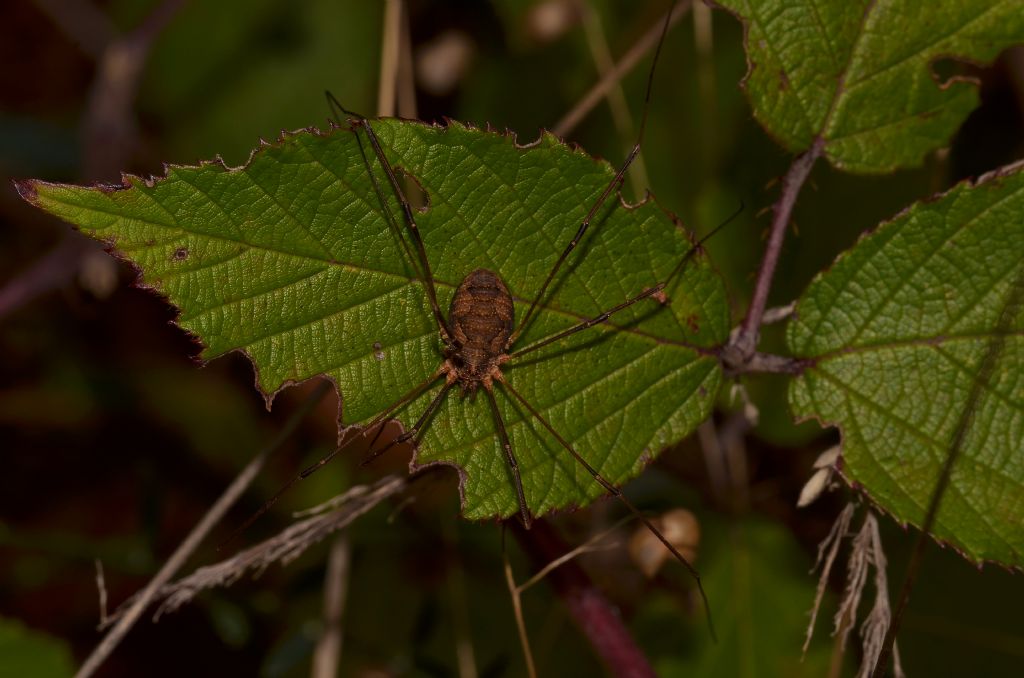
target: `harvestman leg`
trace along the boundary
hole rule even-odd
[[[669,27],[671,16],[675,9],[677,2],[673,0],[672,6],[664,21],[647,80],[641,120],[636,141],[627,157],[612,179],[589,210],[577,231],[559,257],[534,298],[527,312],[514,332],[510,335],[507,346],[511,346],[527,326],[537,307],[561,266],[580,241],[600,208],[614,191],[622,186],[626,173],[640,152],[648,117],[650,101],[655,71]]]
[[[738,209],[724,221],[703,237],[687,251],[666,278],[655,285],[607,310],[592,318],[588,319],[517,351],[508,354],[509,361],[532,352],[566,337],[607,321],[613,315],[643,300],[654,296],[668,288],[676,277],[681,274],[688,262],[700,249],[703,244],[727,225],[743,211],[744,207],[742,202]]]
[[[402,207],[406,223],[415,242],[420,261],[423,267],[432,309],[444,339],[448,341],[452,334],[438,304],[432,274],[419,230],[412,213],[411,207],[381,147],[379,140],[365,118],[344,108],[330,93],[326,92],[329,106],[354,118],[354,123],[365,130],[379,162],[385,170],[388,180]],[[519,467],[493,394],[489,389],[485,389],[503,447],[512,472],[522,519],[526,528],[530,528],[531,520],[524,493]],[[395,445],[418,437],[419,432],[452,384],[446,384],[430,404],[425,412],[411,429],[365,459],[362,464],[369,463]],[[371,170],[370,178],[389,218],[394,219]],[[369,170],[369,163],[363,148],[361,138],[356,134],[357,141]],[[371,450],[380,434],[381,427],[371,442]]]
[[[626,498],[622,491],[609,482],[574,449],[539,412],[518,391],[503,379],[498,382],[536,418],[543,426],[602,487],[621,501],[636,518],[643,523],[650,532],[655,535],[680,563],[684,565],[696,582],[705,609],[711,635],[715,639],[715,633],[708,599],[703,586],[701,576],[695,568],[636,507],[633,503]]]
[[[362,140],[358,133],[353,132],[362,158],[375,193],[379,200],[386,220],[400,243],[417,276],[422,276],[417,258],[410,249],[405,237],[402,233],[373,171]],[[332,114],[333,121],[338,127],[342,127],[341,118],[346,109],[342,106],[330,91],[325,91],[325,97]]]
[[[491,389],[485,386],[484,390],[490,404],[493,416],[506,457],[512,472],[522,520],[526,529],[531,529],[531,519],[525,498],[519,467],[502,417],[498,408],[496,400]]]
[[[365,161],[366,156],[362,146],[362,142],[355,128],[361,127],[366,133],[374,152],[386,175],[389,183],[402,208],[403,216],[415,244],[417,253],[433,314],[446,343],[450,342],[452,334],[438,303],[434,280],[424,244],[410,204],[403,191],[391,165],[384,153],[378,138],[366,117],[345,108],[329,92],[325,92],[332,109],[335,107],[346,115],[351,116],[353,130]],[[371,180],[378,195],[383,195],[368,162],[367,167]],[[390,217],[390,210],[387,206],[386,200],[381,201]]]
[[[233,540],[270,509],[294,484],[310,476],[332,460],[339,454],[367,432],[377,426],[378,430],[371,442],[371,448],[378,438],[388,416],[423,393],[442,376],[442,372],[438,371],[406,393],[376,416],[367,424],[359,434],[342,443],[318,461],[303,470],[286,484],[255,513],[237,528],[231,534],[219,547],[222,548]],[[448,389],[443,388],[440,396]],[[438,398],[430,404],[433,407]]]
[[[365,466],[398,444],[413,440],[418,444],[420,433],[424,425],[440,404],[447,393],[455,382],[447,382],[428,405],[426,409],[411,429],[398,436],[378,451],[374,451],[361,462],[360,466]],[[371,444],[371,448],[379,436],[379,431]]]

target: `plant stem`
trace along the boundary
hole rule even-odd
[[[380,67],[380,78],[378,92],[377,115],[382,116],[394,116],[396,109],[397,82],[400,58],[401,42],[402,0],[386,0],[384,7],[383,32]]]
[[[333,541],[329,553],[324,586],[323,630],[314,651],[311,674],[312,678],[333,678],[338,675],[343,641],[343,619],[348,589],[349,573],[351,562],[351,548],[347,531],[341,531]]]
[[[598,105],[621,79],[634,68],[647,52],[657,44],[662,30],[663,19],[659,19],[626,53],[610,70],[602,74],[598,81],[563,118],[555,124],[551,131],[557,136],[566,137],[592,109]],[[669,11],[673,12],[669,26],[674,26],[691,8],[691,2],[682,2]]]
[[[759,270],[751,303],[738,334],[728,348],[727,356],[723,356],[731,367],[738,368],[750,360],[754,355],[759,339],[759,333],[774,275],[794,206],[801,189],[816,161],[823,151],[824,141],[819,137],[814,141],[809,149],[795,158],[783,179],[781,193],[773,208],[773,217],[769,239]]]
[[[606,665],[610,674],[624,678],[651,678],[656,675],[647,658],[627,630],[617,610],[594,585],[588,576],[576,562],[570,560],[548,573],[548,579],[566,607],[571,617],[594,651]],[[513,529],[522,545],[539,567],[560,557],[568,548],[554,530],[544,521],[536,521],[528,532],[517,524]]]
[[[270,455],[286,441],[333,385],[324,379],[310,394],[302,404],[291,416],[274,439],[255,456],[217,500],[164,564],[135,601],[93,651],[76,674],[76,678],[85,678],[92,675],[101,665],[138,620],[146,607],[161,587],[169,581],[196,549],[201,542],[249,486],[262,469]]]
[[[614,69],[615,65],[603,28],[600,16],[587,2],[577,1],[589,50],[599,76],[604,79]],[[628,155],[632,147],[634,132],[634,125],[620,79],[618,79],[608,91],[606,96],[615,126],[623,143],[623,153]],[[643,200],[645,192],[650,185],[642,154],[636,158],[630,169],[629,176],[633,194],[635,200]]]

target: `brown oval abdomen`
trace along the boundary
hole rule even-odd
[[[467,275],[456,291],[451,303],[449,316],[454,336],[467,367],[481,377],[497,357],[504,353],[506,343],[514,328],[514,307],[509,290],[498,275],[486,269],[477,269]]]

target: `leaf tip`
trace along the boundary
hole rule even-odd
[[[13,179],[12,183],[15,189],[23,200],[35,206],[38,206],[38,194],[37,187],[38,181],[34,179]]]

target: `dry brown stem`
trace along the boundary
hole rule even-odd
[[[410,477],[388,476],[369,486],[355,486],[340,496],[336,509],[294,523],[277,535],[216,564],[199,568],[192,574],[178,581],[160,587],[151,598],[152,602],[161,602],[154,615],[154,622],[167,612],[172,612],[191,601],[201,592],[213,588],[230,585],[249,572],[256,578],[274,563],[286,565],[296,559],[309,548],[335,532],[342,529],[386,499],[400,493],[410,483]],[[137,596],[128,600],[111,615],[109,621],[117,621],[137,600]]]

